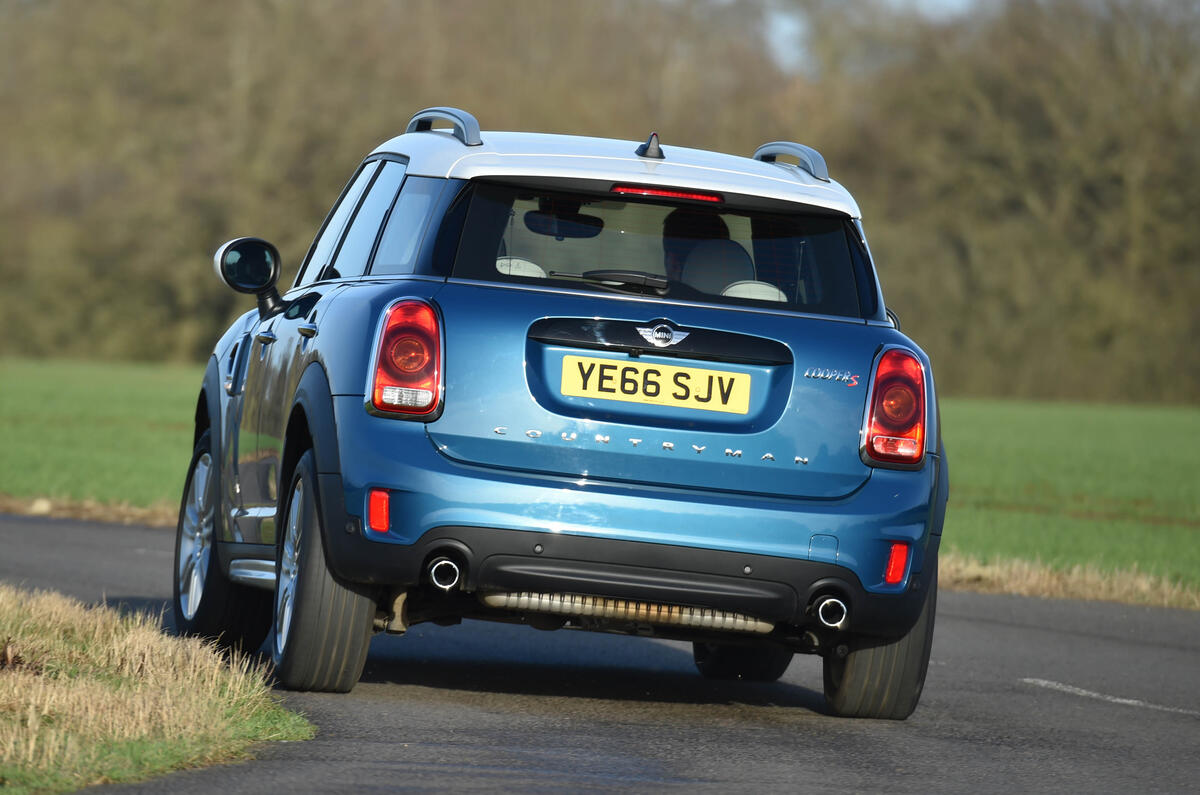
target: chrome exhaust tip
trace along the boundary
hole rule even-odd
[[[440,590],[447,592],[451,591],[459,585],[461,578],[461,571],[457,563],[448,557],[440,557],[431,562],[428,568],[428,575],[431,583]]]
[[[848,624],[848,609],[845,603],[837,597],[827,596],[819,599],[816,606],[816,614],[821,623],[826,627],[837,630],[843,630]]]

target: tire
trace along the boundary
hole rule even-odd
[[[250,653],[261,646],[270,628],[271,596],[270,592],[233,583],[222,574],[219,560],[220,548],[216,543],[218,524],[220,520],[219,499],[220,491],[219,468],[212,452],[210,432],[206,430],[196,444],[188,470],[178,520],[174,555],[173,590],[173,607],[177,630],[180,634],[214,639],[220,646]]]
[[[738,680],[758,682],[774,682],[782,676],[792,660],[793,652],[785,647],[774,644],[737,645],[697,642],[693,644],[694,661],[698,671],[705,679],[720,680]]]
[[[851,638],[849,653],[842,659],[831,653],[824,657],[824,692],[828,707],[836,716],[904,720],[915,710],[922,692],[928,666],[934,629],[937,595],[936,559],[918,621],[907,634],[890,642],[882,642],[876,639]]]
[[[375,613],[375,603],[371,598],[342,584],[329,571],[324,550],[321,513],[318,499],[313,451],[302,454],[293,471],[280,525],[283,530],[277,550],[272,654],[279,683],[287,689],[348,693],[360,678],[364,667]]]

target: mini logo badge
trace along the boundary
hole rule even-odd
[[[665,324],[660,324],[653,327],[635,327],[642,338],[656,347],[667,347],[679,343],[688,336],[690,332],[678,331]]]

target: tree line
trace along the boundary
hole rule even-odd
[[[426,0],[337,2],[159,0],[0,0],[0,355],[201,361],[226,323],[249,305],[212,276],[210,254],[226,238],[252,233],[276,241],[293,272],[331,203],[365,151],[402,130],[412,111],[431,105],[456,105],[474,112],[484,127],[644,139],[652,128],[668,143],[748,154],[768,139],[798,140],[822,150],[835,177],[858,197],[889,305],[932,356],[943,394],[1191,403],[1200,398],[1200,268],[1200,184],[1200,57],[1200,3],[1162,0],[980,0],[962,13],[935,16],[886,0],[616,0],[604,2]]]

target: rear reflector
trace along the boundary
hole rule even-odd
[[[613,193],[700,201],[712,203],[723,203],[723,197],[719,194],[698,192],[633,185],[616,185],[611,189]]]
[[[369,491],[368,506],[368,525],[371,530],[380,533],[387,533],[390,527],[389,512],[390,503],[389,492],[383,489],[373,489]]]
[[[884,580],[886,584],[895,585],[903,581],[907,567],[909,552],[909,544],[901,542],[897,542],[892,544],[884,574]]]

